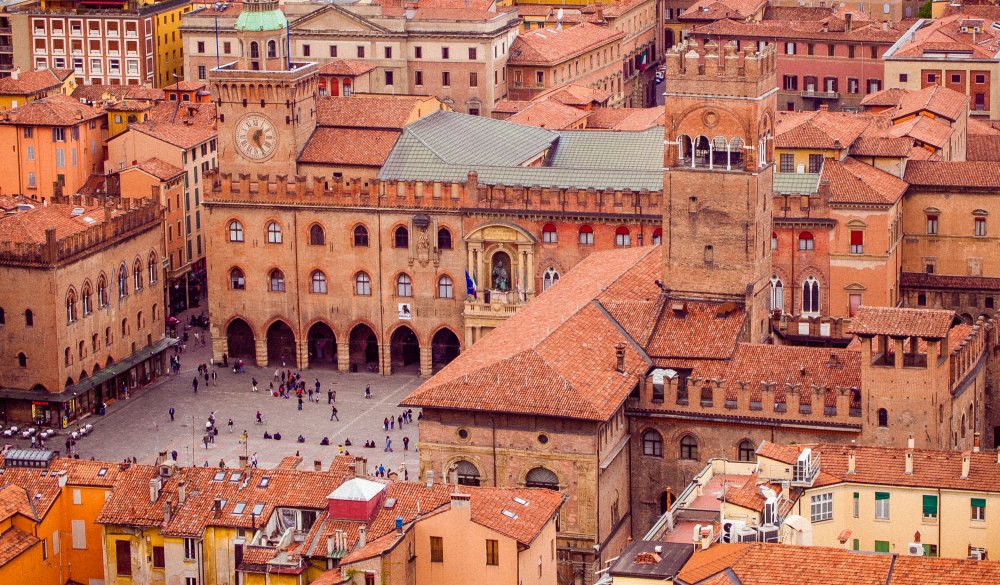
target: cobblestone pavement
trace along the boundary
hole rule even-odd
[[[341,374],[334,368],[312,368],[302,372],[308,391],[319,378],[323,389],[319,402],[309,402],[307,392],[300,412],[294,394],[288,399],[272,397],[267,389],[274,378],[274,369],[246,365],[246,373],[235,374],[231,368],[209,366],[218,372],[218,386],[206,386],[201,375],[197,394],[191,388],[199,364],[209,363],[211,343],[196,346],[193,329],[181,360],[180,374],[163,377],[130,398],[109,405],[107,416],[89,416],[81,422],[94,424],[94,430],[75,444],[81,458],[114,461],[135,457],[142,463],[153,463],[158,451],[177,451],[178,463],[217,466],[221,458],[229,466],[238,466],[240,455],[257,456],[259,467],[272,467],[287,455],[301,454],[304,468],[319,459],[326,468],[348,438],[353,444],[344,451],[367,457],[369,471],[381,465],[397,471],[403,463],[411,476],[417,469],[417,409],[413,413],[413,422],[386,432],[382,427],[385,417],[398,417],[404,410],[396,405],[422,382],[415,372],[384,376],[369,373]],[[219,431],[214,443],[204,446],[205,424],[213,411]],[[67,432],[76,428],[75,424],[48,441],[47,447],[65,452]],[[328,403],[327,389],[335,390],[339,421],[331,421],[331,407]],[[280,441],[262,439],[265,432],[282,434]],[[371,384],[372,399],[364,399],[365,384]],[[387,434],[391,438],[393,452],[384,452]],[[248,434],[247,446],[240,444],[239,437],[245,429]],[[264,424],[255,424],[256,411],[262,412]],[[260,392],[252,393],[251,382],[256,377]],[[365,440],[375,440],[376,448],[363,448]],[[330,446],[319,445],[322,437],[329,437]],[[175,408],[174,422],[170,421],[169,408]],[[403,438],[409,438],[409,450],[404,450]],[[232,434],[227,424],[230,417],[234,422]],[[301,445],[296,440],[300,434],[306,439]],[[27,441],[17,440],[18,446],[27,446]]]

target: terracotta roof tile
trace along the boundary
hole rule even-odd
[[[926,111],[953,121],[958,120],[969,108],[969,99],[966,95],[947,88],[936,85],[933,85],[922,89],[899,94],[898,108],[891,115],[896,119]]]
[[[903,179],[911,185],[926,186],[983,188],[1000,187],[1000,163],[974,161],[958,162],[910,161],[907,165]]]
[[[381,130],[377,129],[317,127],[298,158],[298,163],[381,167],[401,134],[399,130]]]
[[[33,95],[46,90],[58,88],[64,81],[67,76],[64,69],[57,73],[49,68],[19,73],[17,80],[12,75],[0,79],[0,95],[23,96]]]
[[[201,81],[187,80],[180,80],[173,84],[161,88],[166,91],[175,91],[186,92],[207,89],[207,84]]]
[[[155,157],[146,160],[132,168],[135,168],[143,171],[154,177],[164,181],[174,178],[184,173],[183,169],[175,166],[160,159]]]
[[[620,1],[610,3],[603,8],[603,13],[606,18],[617,18],[645,2],[647,0],[618,0]]]
[[[924,557],[913,557],[898,555],[894,564],[889,585],[923,585],[931,582],[937,585],[978,585],[984,583],[995,583],[1000,581],[1000,563],[993,561],[979,561],[963,559],[955,559]]]
[[[851,158],[841,161],[827,159],[823,165],[822,180],[829,184],[829,200],[831,204],[859,204],[892,205],[899,201],[908,187],[907,183],[886,172]]]
[[[130,85],[117,85],[83,84],[77,86],[71,96],[78,100],[83,99],[90,103],[96,103],[106,100],[120,101],[126,99],[161,101],[166,97],[162,89]]]
[[[909,136],[923,143],[933,146],[938,149],[942,149],[947,146],[955,130],[941,120],[933,119],[920,115],[893,125],[887,130],[890,135],[898,137]]]
[[[45,244],[45,230],[50,227],[56,229],[56,237],[60,239],[86,230],[105,221],[103,207],[95,206],[83,207],[84,213],[71,218],[75,205],[51,204],[13,214],[0,216],[0,242]],[[121,211],[115,210],[112,215],[119,215]]]
[[[744,327],[746,316],[745,309],[728,304],[669,301],[660,315],[645,346],[649,355],[655,358],[685,358],[689,359],[726,358],[732,356]],[[684,310],[673,310],[682,306]]]
[[[624,33],[605,27],[589,23],[583,23],[564,29],[540,29],[518,35],[511,48],[508,64],[513,66],[528,65],[538,65],[547,66],[559,64],[571,58],[624,37]]]
[[[333,97],[323,97],[317,100],[317,125],[322,126],[333,126],[400,130],[415,117],[415,111],[420,103],[426,101],[427,97],[372,95],[370,96]]]
[[[0,568],[24,552],[28,550],[40,541],[37,537],[22,530],[16,527],[11,527],[0,536]]]
[[[3,117],[0,123],[5,124],[40,126],[76,126],[87,120],[95,119],[104,115],[104,111],[86,105],[75,99],[65,95],[60,94],[34,100],[16,108],[3,113]]]
[[[716,19],[702,18],[697,14],[691,13],[689,9],[680,20],[713,20],[709,23],[695,26],[691,34],[697,38],[714,37],[730,38],[734,37],[768,39],[811,40],[819,42],[846,41],[871,42],[889,46],[905,33],[906,28],[897,23],[889,23],[884,31],[881,23],[875,24],[858,23],[849,31],[830,25],[829,18],[822,20],[799,20],[769,19],[745,22],[742,18],[737,19],[720,17]]]
[[[997,53],[998,36],[991,27],[992,21],[985,21],[978,33],[969,32],[963,33],[960,29],[960,22],[968,17],[963,14],[957,14],[927,21],[926,25],[916,30],[910,41],[902,45],[890,58],[924,57],[926,53],[956,52],[968,54],[972,58],[994,60]]]
[[[329,75],[348,76],[355,77],[371,71],[377,67],[373,64],[360,61],[339,58],[337,59],[331,59],[321,65],[318,71],[320,75]]]
[[[862,98],[860,105],[870,107],[893,107],[898,105],[902,96],[910,91],[902,88],[888,88],[869,94]]]
[[[971,134],[967,134],[966,157],[968,161],[983,162],[1000,162],[1000,134]]]
[[[902,272],[900,282],[901,286],[909,288],[936,288],[950,290],[970,289],[978,291],[1000,291],[1000,278],[994,277],[972,276],[952,275]]]
[[[859,308],[846,332],[862,336],[886,335],[904,337],[914,336],[926,338],[941,339],[947,337],[955,316],[954,312],[945,310],[869,307]]]
[[[33,514],[24,514],[30,518],[41,519],[45,517],[61,493],[57,474],[50,474],[42,475],[38,469],[26,468],[0,468],[0,488],[5,488],[12,485],[27,495],[31,501],[28,508],[21,507],[18,511],[23,512],[33,509]]]
[[[914,143],[913,139],[908,137],[870,136],[863,135],[851,145],[849,152],[851,156],[869,157],[906,158],[910,153]]]
[[[25,517],[34,520],[35,518],[35,513],[31,505],[26,489],[20,486],[11,484],[8,484],[0,488],[0,522],[4,521],[16,514],[20,514]]]
[[[564,104],[552,98],[535,101],[529,106],[507,119],[511,122],[532,126],[557,130],[574,128],[578,123],[589,116],[588,112],[569,105]]]
[[[534,102],[530,100],[514,100],[504,99],[499,101],[493,109],[494,114],[514,114],[528,107]]]
[[[872,122],[868,117],[850,113],[821,111],[809,112],[779,112],[776,124],[776,148],[787,148],[847,149],[855,140],[862,135]]]
[[[759,11],[767,4],[766,0],[698,0],[684,11],[680,16],[679,20],[700,20],[737,19],[741,20],[751,17]]]
[[[129,129],[151,136],[169,144],[185,149],[194,147],[217,136],[215,104],[208,103],[172,102],[161,102],[151,110],[149,118],[146,122],[130,124]]]
[[[564,104],[572,106],[584,106],[588,107],[594,104],[601,104],[607,102],[611,95],[611,92],[571,83],[554,87],[541,93],[536,96],[535,101],[539,101],[543,99],[550,98],[554,99]]]

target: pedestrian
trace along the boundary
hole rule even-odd
[[[367,384],[365,390],[365,398],[367,399],[371,399],[371,395],[370,384]]]
[[[175,411],[174,407],[170,407],[169,410],[168,410],[171,422],[174,422],[175,418]]]
[[[222,355],[222,359],[223,367],[228,367],[228,357],[227,353],[223,353]]]
[[[256,453],[254,453],[251,458],[251,467],[253,468],[257,468],[258,466],[258,462]]]
[[[246,444],[248,439],[248,434],[247,430],[244,430],[239,440],[240,445],[241,444]]]
[[[403,426],[403,419],[402,415],[399,415],[397,418],[398,425],[401,430]]]
[[[204,374],[204,379],[206,388],[209,384],[210,376],[208,371],[206,367]]]
[[[383,422],[384,426],[384,430],[387,431],[389,430],[389,421],[387,417],[385,417]]]
[[[385,468],[383,464],[380,464],[378,469],[379,475],[379,476],[384,478],[385,476]]]
[[[386,436],[385,447],[384,452],[393,452],[393,450],[391,446],[392,442],[390,437],[388,435]]]
[[[208,449],[209,437],[208,433],[206,433],[203,437],[203,442],[206,449]]]
[[[217,381],[217,373],[214,369],[211,373],[212,385],[214,386],[218,386]]]
[[[335,404],[336,400],[336,391],[334,390],[332,390],[332,400]]]
[[[225,459],[220,459],[219,464],[219,468],[223,469],[227,468],[226,467],[224,460]]]
[[[389,420],[390,424],[390,428],[391,430],[395,430],[395,418],[390,417]]]
[[[408,451],[409,440],[408,437],[404,436],[403,439],[404,451]]]
[[[319,394],[321,390],[321,384],[318,378],[316,378],[315,383],[315,391],[318,395]]]
[[[302,409],[303,401],[300,394],[300,396],[298,398],[297,404],[298,404],[297,408],[300,412]]]
[[[257,424],[263,424],[262,415],[262,413],[258,410],[256,413],[256,418]]]
[[[311,387],[308,391],[308,398],[309,402],[313,402],[313,395],[314,393],[312,388]]]
[[[172,450],[171,452],[171,456],[172,460],[176,462],[178,458],[178,453],[176,450]]]
[[[197,377],[195,377],[192,382],[193,392],[197,394],[198,388],[198,386],[199,382]]]
[[[257,381],[254,376],[253,378],[252,376],[252,383],[251,381],[252,387],[252,392],[258,392],[258,385]]]
[[[332,404],[333,402],[333,391],[332,389],[328,389],[327,394],[328,400],[328,404]]]
[[[228,420],[228,428],[231,435],[233,432],[234,422],[230,417]]]
[[[330,419],[331,421],[335,419],[339,422],[338,410],[335,405],[332,408],[331,415]]]

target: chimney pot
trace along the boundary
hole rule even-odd
[[[908,437],[907,442],[907,448],[910,449],[914,449],[915,447],[915,441],[914,436],[911,432]]]
[[[905,454],[905,474],[909,475],[913,475],[913,467],[914,463],[913,458],[913,452],[908,450]]]
[[[856,471],[856,454],[853,449],[848,452],[848,474],[854,474]]]
[[[322,471],[322,464],[321,460],[314,460],[314,471],[318,472]]]
[[[979,432],[975,432],[974,435],[974,441],[973,452],[980,452],[980,450],[981,436]]]
[[[626,347],[624,342],[620,342],[615,346],[616,356],[616,371],[620,373],[625,373],[625,347]]]
[[[964,452],[962,458],[962,462],[961,479],[968,479],[970,471],[971,463],[971,454],[968,452]]]

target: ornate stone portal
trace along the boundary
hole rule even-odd
[[[516,224],[505,222],[490,222],[472,230],[465,239],[468,245],[468,259],[469,273],[475,282],[477,290],[475,296],[468,295],[463,313],[467,347],[514,314],[535,296],[535,278],[534,255],[537,242],[535,237]]]

